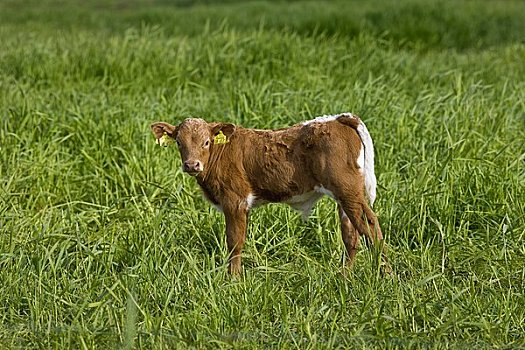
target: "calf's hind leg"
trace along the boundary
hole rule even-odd
[[[341,226],[344,242],[352,262],[356,252],[357,244],[352,244],[352,239],[348,245],[344,239],[351,237],[347,232],[348,224],[344,222],[344,213],[347,218],[355,230],[361,235],[365,236],[368,242],[372,243],[376,246],[381,245],[382,268],[385,273],[390,273],[391,269],[388,263],[386,255],[386,251],[383,245],[383,237],[377,217],[368,205],[365,199],[363,191],[353,186],[347,186],[347,191],[335,191],[335,196],[339,203],[339,207],[341,220]],[[343,212],[341,215],[341,208]]]
[[[359,233],[356,231],[347,215],[345,213],[341,205],[339,203],[338,208],[340,220],[341,230],[342,239],[346,249],[348,257],[346,263],[348,267],[352,266],[358,249],[359,243]]]

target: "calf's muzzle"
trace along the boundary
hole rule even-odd
[[[183,171],[193,176],[194,176],[203,171],[203,167],[202,163],[198,160],[188,160],[183,163]]]

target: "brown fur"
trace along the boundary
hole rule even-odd
[[[256,197],[254,205],[272,202],[286,202],[297,196],[315,191],[321,187],[331,192],[339,204],[342,237],[348,254],[348,265],[352,265],[359,243],[359,234],[376,243],[383,239],[377,218],[369,206],[364,194],[364,179],[356,163],[362,146],[357,130],[360,119],[343,115],[335,120],[326,122],[315,122],[305,125],[299,124],[288,128],[276,130],[258,130],[220,123],[208,123],[201,119],[190,118],[175,126],[162,122],[151,124],[152,131],[158,139],[165,133],[177,140],[183,163],[191,166],[184,170],[195,176],[206,198],[221,209],[225,216],[228,249],[231,253],[229,271],[237,275],[241,270],[241,251],[245,241],[247,221],[250,208],[247,198],[250,194]],[[229,138],[226,144],[214,144],[214,138],[220,131]],[[204,167],[201,171],[194,171],[196,162]]]

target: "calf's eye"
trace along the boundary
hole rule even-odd
[[[205,147],[205,148],[209,146],[210,142],[210,141],[208,138],[205,142],[203,147]]]

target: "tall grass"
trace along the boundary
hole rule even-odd
[[[131,27],[157,26],[170,35],[201,36],[204,28],[214,29],[227,26],[242,32],[262,28],[266,30],[293,32],[308,36],[321,34],[352,38],[362,33],[392,39],[397,45],[430,48],[452,48],[461,50],[473,48],[484,48],[524,41],[523,3],[519,0],[480,0],[439,1],[427,0],[405,0],[401,1],[383,0],[281,1],[277,0],[255,1],[146,0],[74,1],[45,0],[41,1],[27,0],[23,2],[12,0],[4,0],[0,5],[0,18],[4,27],[17,29],[24,25],[25,30],[81,30],[120,33]]]
[[[159,1],[149,8],[142,1],[109,3],[115,9],[110,15],[104,2],[33,4],[22,7],[15,1],[0,3],[0,179],[0,346],[7,348],[301,348],[524,348],[525,320],[525,64],[523,3],[511,1],[466,2],[437,2],[355,2],[261,2],[213,5],[175,6]],[[352,272],[346,278],[341,274],[343,250],[334,203],[327,199],[318,204],[307,224],[289,209],[275,204],[252,211],[244,259],[244,277],[234,280],[227,275],[224,219],[203,200],[193,179],[182,175],[177,150],[156,148],[147,125],[154,120],[179,121],[190,114],[260,128],[283,127],[318,115],[352,110],[363,117],[375,140],[380,188],[375,208],[385,231],[394,277],[382,278],[371,254],[362,248]],[[483,18],[489,32],[481,34]]]

